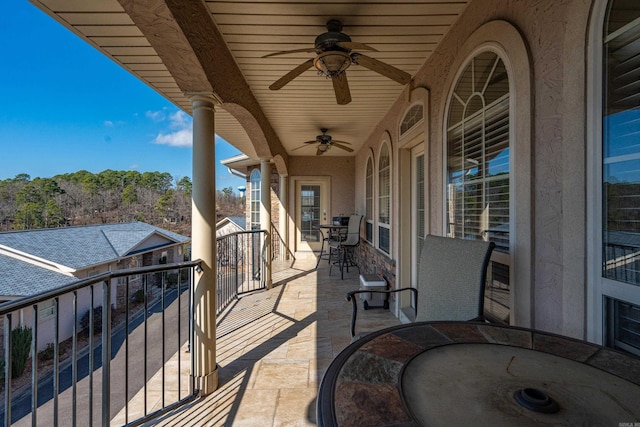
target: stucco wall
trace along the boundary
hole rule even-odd
[[[355,197],[355,189],[354,184],[355,180],[354,171],[354,167],[355,161],[353,157],[346,157],[300,156],[300,157],[289,157],[289,166],[290,176],[294,177],[299,176],[327,176],[331,178],[331,215],[358,213],[362,213],[354,203]]]
[[[585,257],[586,252],[585,197],[585,72],[587,29],[591,2],[586,0],[563,1],[553,0],[529,1],[495,0],[472,0],[456,24],[414,78],[413,87],[427,87],[430,91],[430,127],[428,148],[429,227],[432,232],[441,234],[443,229],[443,123],[450,84],[458,70],[457,64],[466,59],[460,57],[459,50],[481,25],[497,20],[506,21],[518,30],[528,50],[532,81],[531,107],[532,163],[531,187],[532,202],[530,226],[533,234],[530,251],[531,295],[525,295],[531,304],[528,322],[536,328],[583,338],[586,330],[585,313],[586,296]],[[383,121],[375,128],[356,158],[356,206],[362,207],[364,202],[364,170],[370,149],[376,154],[384,132],[389,132],[395,150],[397,146],[398,125],[405,110],[411,88],[407,87]],[[409,201],[398,201],[398,156],[394,155],[394,207]],[[496,34],[495,40],[500,43],[500,35]],[[520,112],[515,110],[515,121]]]

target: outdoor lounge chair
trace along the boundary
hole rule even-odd
[[[487,270],[491,254],[495,246],[494,242],[488,242],[477,240],[467,240],[428,235],[424,239],[418,267],[418,280],[417,287],[410,287],[388,290],[358,290],[347,293],[346,298],[351,301],[353,306],[351,326],[351,336],[355,337],[355,327],[357,312],[357,303],[355,295],[365,292],[389,294],[408,290],[414,293],[416,314],[416,321],[453,321],[484,320],[484,293]]]

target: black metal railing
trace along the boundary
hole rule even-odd
[[[0,421],[5,427],[17,422],[35,425],[58,425],[61,420],[72,425],[138,425],[194,399],[196,392],[192,375],[186,375],[179,369],[185,365],[193,373],[193,354],[188,352],[192,336],[193,307],[191,300],[194,272],[200,270],[201,260],[108,272],[50,291],[0,305],[0,376],[1,394]],[[222,312],[239,294],[265,288],[265,230],[232,233],[217,239],[217,290],[216,313]],[[159,402],[149,388],[150,379],[161,380]],[[275,258],[292,259],[286,246],[271,256]],[[177,355],[177,366],[166,362]],[[171,378],[173,382],[169,392],[165,384]]]
[[[217,314],[219,314],[240,294],[266,288],[264,274],[266,261],[263,255],[265,244],[266,230],[254,230],[233,233],[217,238]]]
[[[605,259],[603,265],[603,274],[606,278],[636,285],[640,284],[640,247],[635,244],[619,244],[607,242],[604,248],[604,255]]]
[[[4,381],[2,413],[3,425],[7,426],[19,420],[30,425],[57,425],[62,420],[72,425],[110,425],[116,416],[119,424],[132,424],[168,411],[193,398],[195,391],[192,377],[180,378],[180,365],[192,366],[192,356],[183,353],[191,338],[190,321],[192,317],[191,296],[193,285],[193,271],[201,262],[194,261],[109,272],[43,293],[3,304],[0,308],[0,318],[4,324],[2,342],[4,349]],[[178,378],[177,389],[169,396],[164,387],[158,401],[151,405],[147,385],[151,377],[160,375],[163,386],[168,378]],[[178,359],[177,372],[170,372],[165,363],[176,354]],[[132,409],[130,401],[137,394],[143,402]]]
[[[295,263],[295,256],[286,243],[280,234],[277,228],[272,224],[271,227],[271,238],[272,256],[272,260],[275,264],[273,268],[273,272],[274,274],[282,270],[289,268]]]

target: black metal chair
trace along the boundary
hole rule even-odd
[[[467,240],[428,235],[424,239],[418,267],[418,280],[417,287],[410,287],[388,290],[359,290],[348,292],[346,298],[352,305],[351,335],[355,338],[355,328],[357,313],[357,303],[355,295],[365,292],[389,294],[408,290],[414,293],[416,314],[416,321],[455,321],[484,320],[484,294],[487,271],[494,243],[477,240]]]
[[[330,276],[333,265],[337,263],[341,272],[341,279],[344,279],[344,269],[346,268],[348,273],[348,267],[356,267],[360,271],[359,267],[355,261],[354,256],[355,248],[360,244],[360,228],[363,217],[364,216],[355,214],[350,216],[346,233],[340,236],[339,240],[329,241],[329,248]]]

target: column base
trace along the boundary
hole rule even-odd
[[[198,396],[201,397],[208,395],[214,392],[218,387],[218,381],[219,383],[218,374],[218,366],[217,364],[214,371],[205,376],[195,377],[195,386],[198,391]]]

